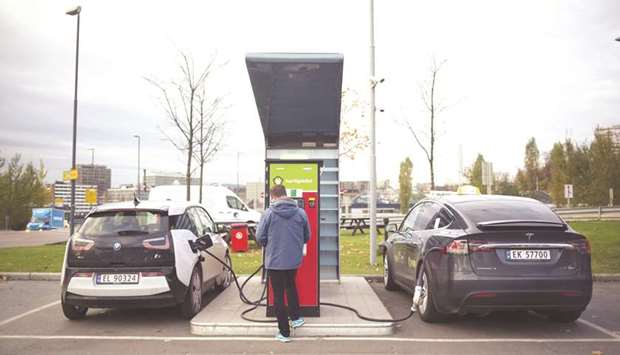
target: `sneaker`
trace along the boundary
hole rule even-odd
[[[291,327],[295,329],[296,328],[298,328],[305,324],[305,322],[303,318],[299,318],[296,320],[292,320],[291,323]]]
[[[291,342],[291,341],[290,337],[287,337],[283,335],[279,332],[278,333],[275,337],[276,340],[282,342],[282,343],[286,343]]]

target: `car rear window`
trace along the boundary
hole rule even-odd
[[[462,213],[475,224],[483,222],[520,220],[523,221],[540,221],[558,223],[564,223],[550,208],[543,204],[538,202],[508,200],[504,201],[495,201],[475,201],[458,203],[457,206]]]
[[[108,235],[116,236],[121,235],[146,235],[159,234],[165,229],[161,213],[156,211],[108,211],[94,214],[88,217],[82,225],[79,231],[80,234],[85,235],[99,236]]]

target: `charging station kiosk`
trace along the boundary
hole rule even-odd
[[[343,59],[342,54],[320,53],[251,53],[246,56],[246,63],[264,135],[266,148],[265,179],[265,206],[269,206],[269,189],[276,184],[283,184],[287,190],[287,195],[297,201],[300,208],[304,208],[310,224],[311,240],[306,246],[305,255],[296,277],[301,315],[306,316],[320,316],[320,280],[339,280],[339,181],[338,176],[340,123]],[[268,285],[268,297],[267,316],[275,316],[272,290]]]

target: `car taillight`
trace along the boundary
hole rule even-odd
[[[445,251],[447,254],[458,255],[466,255],[469,253],[468,244],[467,240],[453,240],[452,242],[445,247]]]
[[[94,245],[94,241],[89,239],[85,239],[78,237],[73,237],[72,239],[71,246],[73,251],[87,251],[91,249]]]
[[[164,237],[160,237],[149,239],[147,239],[143,241],[143,245],[145,249],[164,250],[166,250],[170,248],[170,244],[169,239],[167,236],[162,236]]]
[[[576,248],[579,253],[584,254],[591,254],[591,245],[588,239],[582,239],[578,240],[569,242]]]

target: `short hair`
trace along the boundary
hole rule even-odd
[[[286,190],[285,186],[280,184],[281,185],[277,185],[273,186],[270,190],[270,193],[272,197],[277,198],[287,196]]]

